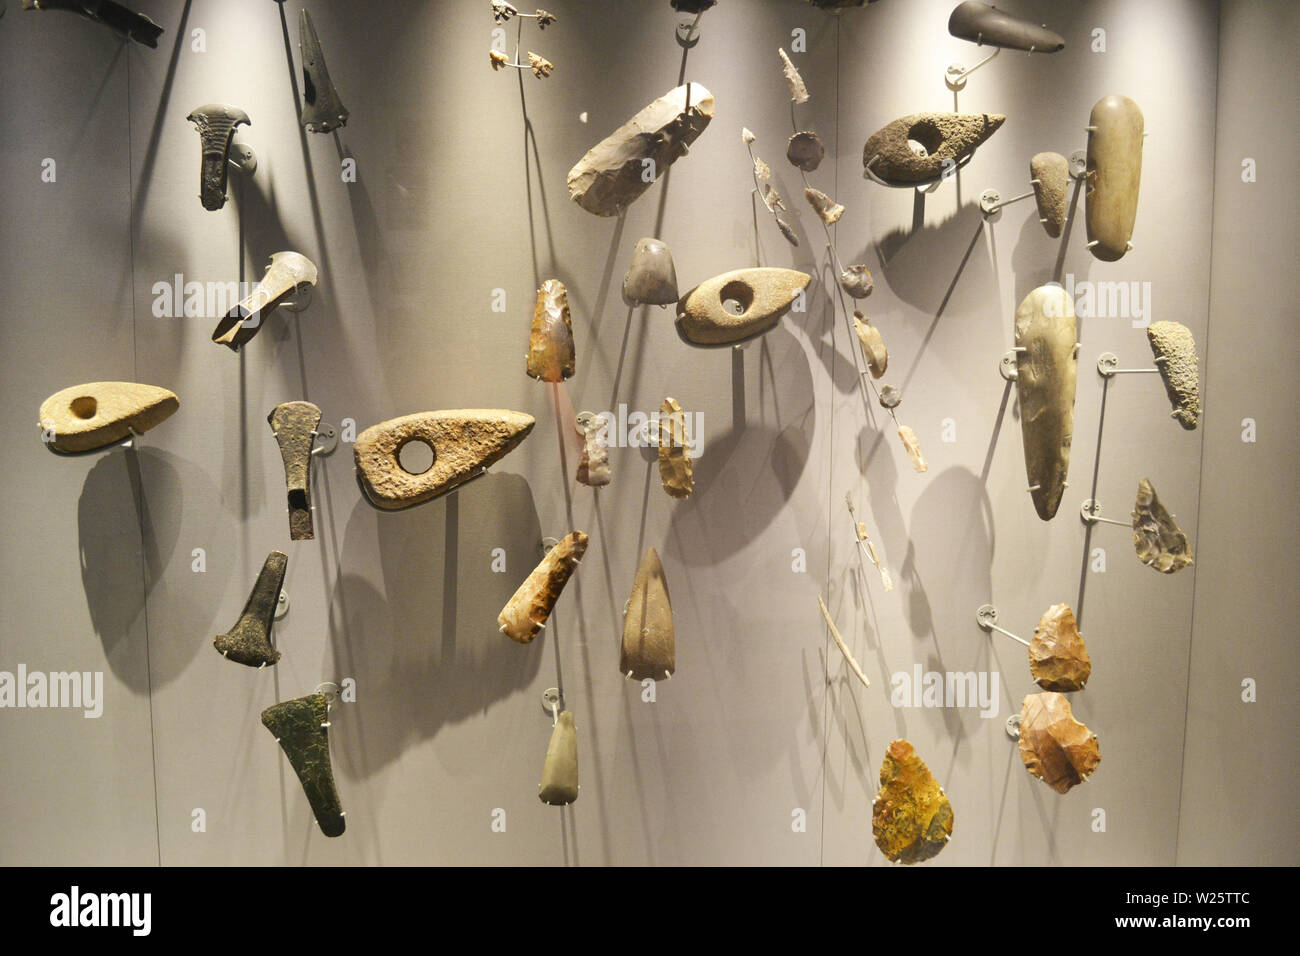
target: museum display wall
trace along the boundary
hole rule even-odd
[[[1059,53],[1005,51],[950,90],[944,73],[993,52],[948,33],[954,0],[885,0],[834,14],[797,0],[723,0],[696,19],[664,1],[553,3],[554,23],[495,21],[489,0],[272,3],[268,0],[133,0],[164,31],[156,49],[116,39],[101,23],[9,2],[0,23],[0,162],[4,476],[0,670],[103,672],[102,714],[37,706],[0,711],[0,862],[79,864],[890,864],[872,833],[873,801],[892,740],[908,740],[951,802],[951,837],[927,865],[1296,863],[1295,704],[1270,679],[1288,663],[1285,625],[1297,603],[1283,548],[1296,529],[1295,434],[1283,434],[1297,398],[1284,289],[1298,238],[1288,177],[1296,146],[1294,87],[1285,69],[1300,20],[1293,5],[1178,0],[1008,3],[1008,11],[1062,35]],[[413,413],[446,409],[513,409],[537,420],[525,441],[465,487],[406,510],[377,508],[353,457],[366,428]],[[1068,486],[1051,521],[1040,518],[1027,484],[1018,385],[999,374],[1025,297],[1056,280],[1073,295],[1079,346]],[[1113,93],[1133,98],[1146,122],[1133,247],[1111,262],[1089,251],[1082,180],[1070,178],[1064,234],[1048,236],[1032,195],[986,215],[980,196],[1032,194],[1030,157],[1087,150],[1093,105]],[[1037,687],[1023,646],[976,620],[992,604],[998,626],[1029,640],[1048,607],[1072,608],[1094,672],[1068,702],[1099,746],[1101,763],[1064,794],[1031,775],[1007,724]],[[678,334],[675,306],[628,306],[620,293],[638,239],[667,243],[682,294],[726,271],[764,266],[807,273],[807,290],[771,330],[738,348],[693,346]],[[565,178],[587,151],[658,97],[686,82],[715,101],[707,129],[619,216],[598,217],[571,200]],[[958,171],[931,190],[889,187],[863,177],[863,142],[895,118],[928,111],[1007,116]],[[51,453],[36,425],[40,403],[69,385],[144,382],[180,397],[173,416],[128,442],[76,457]],[[327,837],[262,712],[330,684],[341,692],[328,713],[329,752],[347,831]],[[624,610],[648,549],[655,549],[670,591],[676,655],[670,680],[624,679]],[[261,280],[273,253],[305,255],[319,274],[235,351],[214,342],[214,288]],[[285,467],[267,415],[284,402],[312,402],[337,434],[310,463],[311,538],[290,539]],[[1190,329],[1200,361],[1200,427],[1179,427],[1159,374],[1098,374],[1103,352],[1125,369],[1153,369],[1147,325],[1167,319]],[[497,618],[554,540],[588,534],[587,549],[535,640],[510,640]],[[273,551],[288,555],[273,666],[245,667],[218,652]],[[248,115],[233,137],[255,153],[255,171],[230,170],[222,209],[199,202],[200,138],[188,116],[202,104],[230,104]],[[554,278],[566,287],[576,358],[571,378],[554,384],[525,375],[538,289]],[[1166,575],[1138,561],[1128,514],[1146,477],[1195,550],[1195,564]],[[693,442],[693,494],[673,498],[636,426],[669,397],[681,404]],[[306,6],[348,117],[335,131],[305,132],[298,12]],[[554,720],[542,700],[555,687],[577,731],[580,796],[564,808],[537,799]],[[582,411],[611,415],[608,486],[579,483]],[[850,314],[858,307],[888,344],[888,371],[872,378]],[[783,155],[796,130],[816,131],[826,158],[804,176]],[[793,246],[755,193],[754,154],[768,163]],[[492,69],[489,48],[515,58],[517,36],[555,70]],[[875,291],[847,300],[836,277],[850,263],[869,268]],[[807,183],[846,207],[829,232],[802,194]],[[811,98],[793,104],[778,47],[787,51]],[[897,432],[911,427],[928,467],[918,473]],[[870,687],[856,676],[818,608],[818,596]],[[1080,518],[1086,498],[1125,527]],[[886,382],[903,395],[892,413],[876,400]]]

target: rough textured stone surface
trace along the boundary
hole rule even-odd
[[[653,160],[655,180],[683,155],[704,130],[714,114],[714,100],[708,90],[697,82],[675,88],[648,105],[617,130],[586,153],[568,174],[568,185],[571,198],[589,212],[601,216],[616,216],[652,184],[641,179],[645,159]]]
[[[864,167],[869,165],[875,176],[887,182],[908,184],[925,182],[938,178],[944,170],[945,160],[960,163],[995,132],[1007,120],[1003,114],[917,113],[901,117],[881,128],[866,141],[863,154]]]
[[[668,588],[662,565],[655,549],[651,547],[646,553],[637,571],[625,614],[620,657],[620,673],[639,681],[647,678],[661,680],[675,671],[675,638],[672,611]]]
[[[891,861],[913,864],[932,858],[945,847],[953,831],[954,818],[950,803],[943,790],[907,740],[899,739],[889,745],[880,770],[880,788],[873,802],[872,828],[874,840],[881,851]]]
[[[579,432],[583,437],[584,443],[577,471],[577,481],[591,487],[601,487],[609,484],[612,479],[609,465],[608,450],[608,429],[609,423],[606,418],[588,414],[589,417],[579,423]]]
[[[1019,753],[1028,771],[1061,794],[1090,777],[1100,762],[1100,756],[1097,738],[1085,725],[1074,718],[1068,699],[1060,693],[1046,691],[1024,697],[1019,728]]]
[[[1006,13],[978,0],[965,0],[951,12],[948,27],[950,35],[980,44],[1015,50],[1049,53],[1057,52],[1065,47],[1064,39],[1058,34],[1031,21]]]
[[[274,616],[287,567],[287,555],[279,551],[272,551],[267,557],[239,618],[229,632],[217,636],[214,640],[215,649],[230,660],[253,667],[275,664],[282,656],[271,644],[271,634],[274,624]]]
[[[321,419],[321,410],[311,402],[299,401],[280,404],[272,410],[267,419],[279,446],[285,471],[291,540],[305,540],[314,538],[310,491],[311,451],[316,429]]]
[[[870,296],[874,288],[873,278],[869,270],[865,265],[856,264],[848,267],[840,273],[839,282],[843,290],[854,299],[863,299]]]
[[[330,78],[324,56],[310,16],[305,6],[300,12],[300,50],[304,80],[302,109],[300,115],[300,123],[308,132],[327,133],[346,124],[349,114]]]
[[[882,407],[889,409],[896,408],[901,402],[901,391],[894,386],[886,384],[880,389],[879,396],[879,401]]]
[[[1031,158],[1030,171],[1040,221],[1048,235],[1054,239],[1060,236],[1067,216],[1069,175],[1069,162],[1063,155],[1053,152],[1041,152]]]
[[[1146,565],[1163,573],[1172,574],[1194,563],[1194,555],[1187,538],[1161,503],[1150,481],[1144,477],[1140,479],[1133,515],[1134,543],[1138,558]]]
[[[782,47],[778,51],[783,63],[783,73],[790,90],[792,102],[800,104],[808,101],[810,97],[805,84],[799,72]]]
[[[855,311],[853,317],[855,330],[871,374],[875,379],[883,376],[888,366],[888,352],[879,330],[870,323],[860,311]]]
[[[919,446],[919,443],[912,429],[904,424],[899,426],[899,435],[912,463],[914,470],[918,473],[925,473],[928,469],[928,465]]]
[[[1044,613],[1037,625],[1028,652],[1031,675],[1044,691],[1071,692],[1083,689],[1091,673],[1090,659],[1073,611],[1068,604],[1054,604]]]
[[[569,579],[576,570],[587,548],[588,536],[582,531],[572,531],[551,548],[538,565],[519,587],[498,616],[499,630],[518,643],[530,643],[542,629]]]
[[[1147,330],[1147,337],[1173,409],[1173,416],[1185,430],[1195,430],[1199,417],[1199,386],[1198,363],[1194,340],[1191,331],[1181,323],[1169,321],[1151,323]]]
[[[753,338],[770,330],[788,310],[800,292],[812,281],[808,274],[790,269],[768,267],[736,270],[713,277],[686,293],[678,303],[677,329],[683,339],[697,345],[727,345]],[[724,308],[723,303],[728,300],[735,301],[743,311],[737,315]]]
[[[684,413],[679,403],[673,397],[666,397],[660,408],[658,458],[660,475],[665,492],[672,497],[682,499],[690,497],[693,492],[693,467],[688,447]]]
[[[251,294],[239,303],[222,318],[212,335],[212,342],[225,345],[235,351],[259,332],[273,311],[301,288],[315,285],[318,278],[317,268],[309,259],[297,252],[279,252],[273,254],[265,275]]]
[[[790,137],[787,147],[787,159],[795,166],[805,172],[815,171],[820,165],[825,154],[825,148],[817,133],[809,131],[798,131]]]
[[[328,709],[326,698],[319,693],[272,705],[261,713],[262,723],[276,738],[298,777],[322,832],[329,837],[341,836],[345,829],[345,820],[332,772],[328,736]]]
[[[1017,308],[1015,320],[1015,341],[1017,352],[1017,384],[1027,477],[1035,509],[1042,520],[1050,520],[1057,512],[1068,474],[1072,438],[1077,372],[1076,344],[1077,336],[1075,313],[1070,296],[1060,286],[1046,285],[1031,291]]]
[[[675,303],[679,296],[675,267],[669,247],[657,238],[642,238],[636,244],[631,262],[623,282],[622,293],[625,303],[633,305],[667,305]]]
[[[427,501],[450,490],[502,458],[521,443],[534,428],[535,418],[524,413],[493,409],[466,409],[416,413],[389,420],[366,429],[354,443],[354,458],[363,489],[372,503],[380,508],[394,510]],[[434,463],[425,473],[414,475],[402,468],[398,460],[399,451],[408,441],[424,441],[434,450]]]
[[[58,451],[72,453],[88,451],[111,444],[135,433],[143,433],[164,421],[178,409],[179,401],[174,393],[162,387],[128,382],[92,382],[65,388],[48,397],[40,406],[38,423],[45,441]]]
[[[251,125],[251,120],[245,111],[231,105],[214,103],[200,106],[185,118],[195,124],[201,140],[201,201],[205,209],[212,211],[220,210],[226,202],[227,190],[229,149],[236,127],[240,125]]]
[[[573,803],[578,797],[579,790],[577,738],[573,714],[564,710],[558,716],[547,748],[539,791],[539,799],[549,805],[560,806]]]
[[[1119,94],[1103,97],[1092,109],[1089,121],[1085,202],[1087,236],[1092,254],[1101,261],[1116,261],[1125,255],[1134,230],[1139,192],[1145,119],[1135,101]]]
[[[575,368],[575,350],[567,291],[563,283],[553,278],[544,281],[538,292],[531,328],[526,371],[531,378],[556,384],[573,376]]]
[[[803,190],[806,199],[817,213],[824,223],[832,225],[838,222],[845,210],[844,206],[836,202],[826,194],[816,189],[810,187]]]

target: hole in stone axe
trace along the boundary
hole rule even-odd
[[[410,475],[419,475],[425,473],[432,467],[435,457],[433,446],[423,439],[414,438],[409,440],[398,449],[397,458],[399,466]]]

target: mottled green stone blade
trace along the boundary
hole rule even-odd
[[[345,829],[345,821],[332,771],[326,722],[328,713],[326,698],[320,694],[313,694],[273,705],[264,710],[261,716],[262,722],[278,740],[299,779],[319,825],[326,836],[333,837],[341,835]]]

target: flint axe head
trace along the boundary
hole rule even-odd
[[[239,124],[251,125],[251,120],[243,110],[227,104],[208,104],[195,109],[186,118],[197,126],[201,141],[201,199],[205,209],[212,211],[221,209],[226,202],[227,171],[230,145],[236,128]]]

